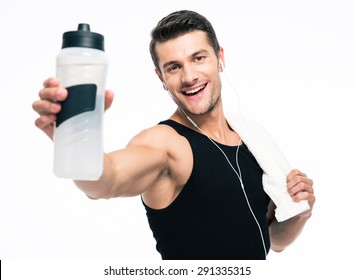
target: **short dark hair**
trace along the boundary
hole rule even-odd
[[[219,43],[217,39],[216,34],[212,25],[205,17],[201,15],[196,12],[187,10],[181,10],[172,13],[161,19],[151,33],[150,50],[151,57],[156,68],[160,71],[158,65],[158,57],[156,51],[156,44],[160,42],[161,43],[193,31],[198,30],[204,31],[207,35],[209,43],[213,48],[216,55],[218,57],[220,48]]]

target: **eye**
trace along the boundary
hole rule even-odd
[[[196,62],[200,62],[204,60],[205,58],[205,56],[198,56],[194,58],[195,63]]]
[[[177,70],[181,67],[178,65],[171,65],[167,70],[167,72],[172,72]]]

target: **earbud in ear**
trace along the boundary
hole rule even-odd
[[[224,70],[224,66],[222,61],[223,60],[219,59],[219,63],[222,71]]]

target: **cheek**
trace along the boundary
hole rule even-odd
[[[180,81],[178,75],[172,75],[174,76],[167,77],[165,78],[165,82],[166,86],[170,89],[169,90],[173,91],[177,89],[178,88],[180,83],[178,82]]]

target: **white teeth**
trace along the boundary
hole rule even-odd
[[[206,86],[203,86],[196,88],[192,90],[184,92],[188,95],[191,95],[199,91],[205,87]]]

